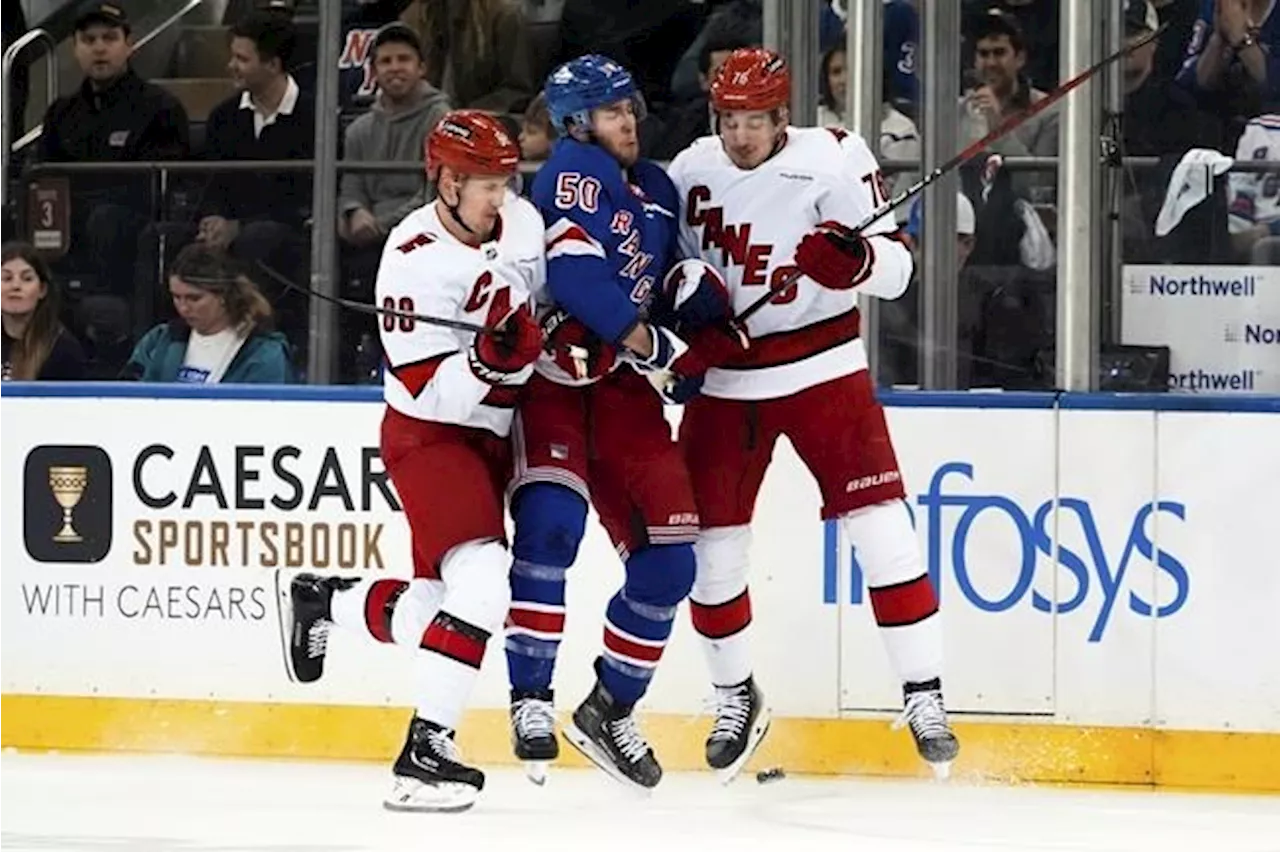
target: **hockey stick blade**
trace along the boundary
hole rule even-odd
[[[968,146],[907,189],[875,210],[850,229],[854,233],[860,233],[884,217],[896,211],[942,177],[973,159],[989,145],[1005,137],[1033,117],[1046,110],[1091,78],[1104,68],[1143,46],[1156,40],[1171,25],[1166,22],[1155,31],[1107,56],[1050,92],[1043,98],[1033,103],[1025,110],[1007,117],[986,135]],[[734,317],[733,323],[740,326],[772,300],[778,294],[797,284],[803,273],[795,272],[774,286]]]
[[[351,310],[372,315],[394,317],[457,330],[479,334],[492,334],[497,330],[488,327],[464,321],[432,316],[378,306],[335,296],[331,296],[297,284],[264,262],[257,261],[264,272],[287,289]]]

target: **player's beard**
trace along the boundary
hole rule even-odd
[[[626,169],[636,164],[639,158],[639,144],[637,138],[633,137],[623,142],[612,142],[603,143],[603,147]]]

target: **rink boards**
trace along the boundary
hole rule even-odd
[[[948,659],[945,692],[964,744],[955,773],[970,777],[1280,790],[1280,398],[912,393],[885,396],[921,544],[940,589]],[[320,569],[360,576],[404,576],[409,534],[376,452],[381,405],[371,389],[213,389],[5,385],[3,401],[2,737],[4,747],[384,759],[400,744],[409,704],[409,653],[335,633],[324,681],[294,685],[284,675],[272,590],[275,570]],[[918,774],[908,736],[888,726],[900,700],[872,621],[857,560],[836,525],[819,521],[817,489],[786,442],[779,446],[758,507],[752,551],[756,673],[775,711],[774,730],[756,763],[799,771]],[[648,700],[646,727],[668,768],[700,768],[708,687],[700,652],[683,613]],[[570,708],[589,689],[604,603],[620,583],[622,567],[594,521],[570,577],[568,626],[555,684],[561,708]],[[492,646],[461,736],[468,754],[485,763],[509,762],[504,656]]]

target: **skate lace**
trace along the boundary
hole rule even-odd
[[[514,728],[521,739],[535,739],[554,736],[555,720],[551,701],[529,698],[521,700],[515,704],[512,720]]]
[[[327,644],[331,626],[330,622],[326,620],[319,620],[310,629],[307,639],[307,654],[309,658],[314,659],[322,657],[326,654]]]
[[[457,764],[461,764],[461,754],[459,748],[447,729],[432,730],[426,735],[427,743],[437,756]]]
[[[910,693],[906,698],[904,710],[892,727],[896,729],[909,725],[913,733],[918,739],[924,740],[950,735],[950,730],[948,726],[941,693],[937,691],[929,690]]]
[[[748,690],[739,690],[734,692],[720,691],[712,698],[708,700],[709,707],[716,716],[709,739],[714,740],[733,740],[740,736],[747,724],[751,708],[751,699]]]
[[[629,715],[620,719],[606,723],[613,741],[621,753],[630,763],[635,763],[641,760],[649,751],[649,745],[640,731],[633,716]]]

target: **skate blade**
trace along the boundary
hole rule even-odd
[[[636,782],[620,772],[594,742],[579,729],[571,719],[561,732],[562,736],[585,757],[612,778],[620,783],[625,787],[647,797],[652,794],[652,788],[646,787]]]
[[[747,763],[754,754],[768,732],[771,722],[771,714],[767,707],[762,709],[753,726],[742,754],[732,763],[723,769],[715,770],[716,777],[722,785],[729,785],[737,778]]]
[[[285,671],[290,681],[296,683],[303,683],[294,668],[292,658],[292,634],[294,618],[290,588],[291,578],[286,575],[284,569],[277,568],[274,573],[274,584],[276,596],[279,635]]]
[[[928,763],[933,773],[935,781],[945,781],[949,779],[951,771],[952,761],[939,761],[939,762]]]
[[[468,810],[475,804],[480,791],[469,785],[456,782],[441,782],[437,784],[428,784],[414,778],[397,777],[392,791],[384,800],[383,805],[386,810],[400,812],[421,812],[456,813]]]
[[[548,778],[550,761],[528,760],[523,763],[526,776],[529,781],[538,786],[544,786]]]

